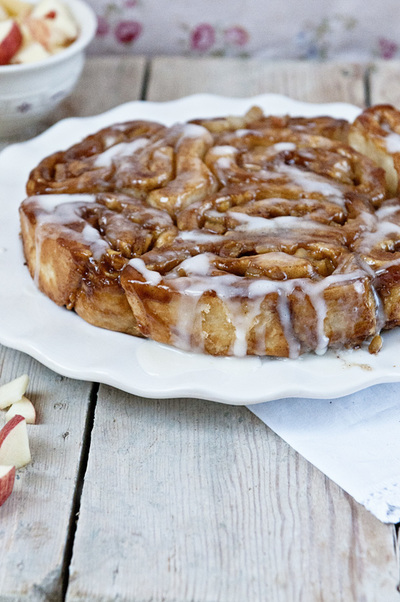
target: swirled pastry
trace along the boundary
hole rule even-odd
[[[357,347],[384,329],[400,324],[400,201],[391,198],[397,164],[378,160],[369,144],[359,145],[358,139],[374,141],[375,126],[371,129],[367,110],[353,124],[328,117],[307,118],[266,116],[255,106],[246,115],[194,120],[169,127],[147,121],[133,121],[105,128],[67,150],[48,156],[32,171],[27,186],[28,197],[20,207],[23,244],[29,270],[39,288],[57,304],[66,306],[94,325],[152,339],[187,350],[227,356],[253,354],[296,358],[307,350],[322,353],[329,347]],[[393,108],[385,109],[391,116],[383,131],[394,140],[399,114]]]
[[[386,181],[389,195],[396,195],[400,192],[399,182],[400,160],[400,115],[398,111],[390,105],[376,105],[366,110],[354,121],[349,131],[349,142],[353,147],[372,159],[378,165],[384,168],[386,173]]]

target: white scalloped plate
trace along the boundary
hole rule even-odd
[[[195,95],[179,100],[165,103],[135,102],[125,104],[99,116],[63,120],[33,140],[7,147],[0,155],[0,280],[2,289],[0,295],[0,342],[7,346],[26,352],[56,372],[69,377],[106,383],[131,393],[155,398],[192,397],[234,404],[249,404],[287,397],[331,398],[343,396],[377,383],[400,381],[400,331],[396,330],[384,335],[384,349],[376,356],[372,356],[365,350],[332,352],[320,357],[313,354],[306,355],[296,360],[281,360],[265,358],[219,358],[183,352],[154,342],[104,330],[89,325],[73,313],[58,307],[36,289],[25,266],[19,236],[18,207],[24,196],[24,187],[30,171],[44,156],[62,148],[66,148],[86,135],[115,122],[138,118],[159,121],[168,125],[196,117],[241,114],[255,103],[271,114],[314,115],[328,115],[353,119],[359,111],[357,107],[339,103],[322,105],[297,102],[279,95],[266,95],[245,99],[226,98],[209,95]]]

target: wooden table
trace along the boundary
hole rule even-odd
[[[293,450],[245,408],[195,400],[152,400],[128,395],[110,387],[62,378],[20,352],[0,347],[0,382],[5,382],[27,371],[31,376],[30,395],[38,410],[39,424],[29,427],[33,462],[19,472],[13,495],[0,510],[0,601],[30,601],[229,602],[299,602],[328,601],[399,602],[398,542],[396,528],[381,523]],[[168,100],[200,91],[235,96],[246,96],[275,91],[306,101],[346,101],[361,105],[386,101],[400,104],[400,64],[378,63],[368,66],[349,64],[253,62],[221,59],[158,58],[150,61],[134,58],[90,58],[77,90],[47,122],[71,115],[88,116],[133,99]]]

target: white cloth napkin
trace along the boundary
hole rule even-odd
[[[400,383],[391,383],[374,386],[359,392],[337,399],[310,399],[290,398],[249,406],[250,410],[298,452],[363,505],[380,520],[386,523],[400,523]]]

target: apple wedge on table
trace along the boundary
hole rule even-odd
[[[9,422],[7,422],[0,432],[0,465],[12,465],[16,468],[20,468],[31,462],[31,457],[27,429],[25,417],[16,414]]]
[[[0,387],[0,409],[4,409],[17,402],[21,400],[25,393],[29,382],[29,378],[27,374],[25,374],[1,386]]]
[[[30,462],[31,458],[26,423],[24,416],[16,415],[1,429],[0,434],[0,506],[2,506],[12,492],[15,480],[16,468],[20,468]]]
[[[24,395],[20,400],[12,404],[6,413],[5,416],[7,422],[16,415],[24,416],[27,424],[35,424],[36,420],[36,411],[31,401],[27,398]]]
[[[0,387],[0,409],[9,408],[6,414],[6,423],[0,431],[0,507],[7,500],[13,489],[16,469],[23,467],[31,461],[29,442],[27,428],[27,423],[33,424],[36,420],[36,411],[31,401],[24,396],[29,382],[29,376],[25,374],[1,386]]]
[[[15,466],[7,465],[9,466],[0,465],[0,505],[1,507],[11,494],[13,490],[15,479]]]

